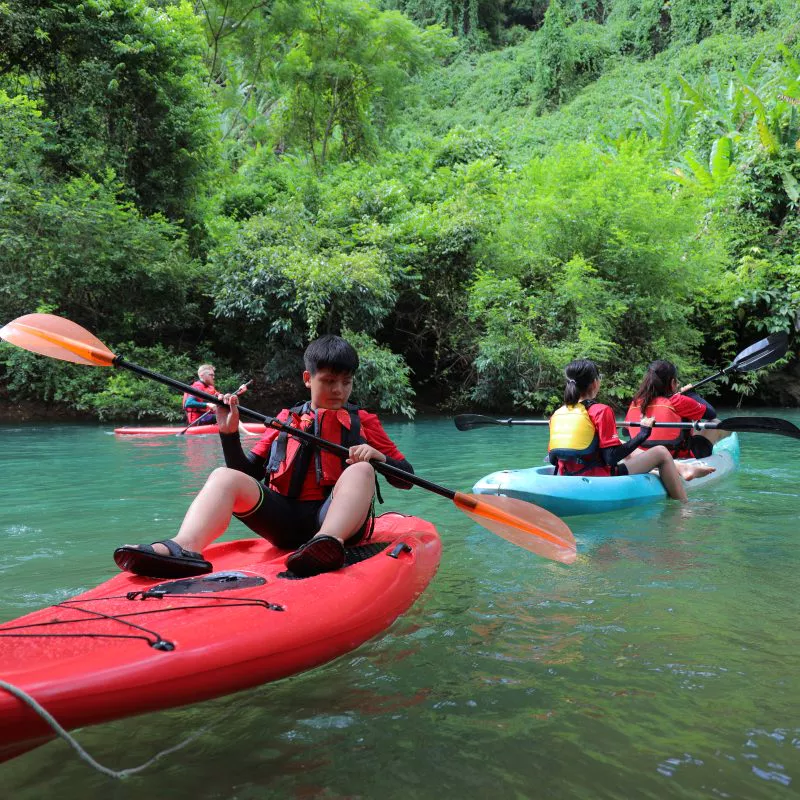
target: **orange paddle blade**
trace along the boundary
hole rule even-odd
[[[576,543],[571,530],[561,519],[548,511],[533,504],[514,498],[492,495],[478,495],[456,492],[453,501],[458,507],[479,524],[512,543],[546,558],[568,564],[576,561]]]
[[[0,329],[0,338],[10,343],[35,353],[75,363],[107,367],[112,365],[116,356],[100,340],[80,326],[66,319],[50,314],[30,314],[17,318]]]

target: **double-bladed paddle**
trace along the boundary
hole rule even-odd
[[[746,348],[737,355],[729,366],[715,374],[685,388],[686,391],[692,390],[730,372],[749,372],[771,364],[783,357],[788,350],[788,334],[783,332],[773,334]],[[768,417],[733,417],[715,422],[705,421],[678,423],[653,423],[657,427],[708,429],[715,429],[734,432],[771,433],[800,439],[800,429],[786,420]],[[497,419],[477,414],[465,414],[455,417],[455,424],[458,429],[464,431],[487,425],[549,425],[549,420]],[[637,427],[638,423],[617,422],[617,427]]]
[[[701,420],[693,422],[656,422],[653,426],[660,427],[679,428],[701,430],[720,430],[741,433],[768,433],[800,439],[800,429],[792,423],[781,418],[763,417],[733,417],[716,421],[709,421]],[[640,427],[640,422],[618,422],[617,426],[630,427]]]
[[[686,391],[693,390],[730,372],[749,372],[771,364],[783,357],[788,350],[788,333],[780,332],[771,335],[748,347],[737,355],[728,367],[685,388]]]
[[[800,429],[787,420],[769,417],[732,417],[716,421],[678,422],[654,422],[655,427],[706,429],[714,429],[732,432],[751,433],[770,433],[800,439]],[[464,431],[487,425],[500,425],[505,426],[518,425],[549,426],[549,420],[500,419],[474,414],[465,414],[454,417],[455,424],[458,429]],[[617,421],[617,427],[639,427],[639,422]]]
[[[570,528],[559,518],[542,508],[518,499],[499,496],[467,494],[451,490],[379,461],[371,461],[372,466],[379,472],[448,498],[461,510],[482,526],[517,545],[546,558],[569,564],[576,560],[576,544]],[[94,366],[123,368],[209,402],[221,404],[217,397],[176,380],[127,361],[109,350],[103,342],[77,324],[58,316],[47,314],[31,314],[15,319],[0,329],[0,338],[23,349],[65,361]],[[240,406],[239,413],[345,458],[350,454],[347,448],[292,427],[274,418]]]
[[[214,412],[210,409],[203,413],[203,414],[177,433],[174,435],[179,436],[183,435],[191,428],[198,425],[205,420],[210,418],[210,417]]]

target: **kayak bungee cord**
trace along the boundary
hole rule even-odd
[[[109,768],[96,761],[70,733],[62,727],[56,719],[32,696],[17,686],[0,679],[0,688],[19,699],[32,709],[40,718],[50,726],[55,733],[69,744],[82,760],[98,771],[110,777],[121,780],[144,770],[162,758],[182,749],[210,729],[211,724],[200,729],[175,746],[161,751],[152,757],[146,762],[138,766],[117,771]]]
[[[147,615],[168,613],[176,610],[217,609],[222,610],[244,606],[261,608],[270,611],[283,611],[285,607],[259,598],[237,597],[216,597],[205,594],[171,593],[154,591],[158,586],[147,590],[132,592],[126,595],[94,598],[90,600],[67,601],[51,606],[90,615],[85,618],[60,619],[32,624],[12,626],[0,626],[0,638],[42,638],[139,639],[145,642],[153,649],[169,652],[175,649],[174,643],[164,638],[156,631],[122,618],[129,616],[141,617]],[[171,603],[186,600],[204,600],[201,604],[170,606],[134,611],[129,613],[112,615],[81,607],[75,603],[102,602],[126,598],[130,601],[141,601],[151,599],[161,600],[168,593]],[[133,634],[88,632],[64,633],[50,632],[53,626],[93,623],[112,622],[140,631],[140,635]],[[17,632],[28,631],[34,628],[46,628],[47,632]]]

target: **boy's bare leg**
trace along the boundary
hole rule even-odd
[[[335,484],[331,503],[321,528],[314,538],[321,536],[330,536],[344,542],[359,531],[368,515],[375,489],[375,475],[373,467],[368,462],[360,462],[351,465],[345,470]]]
[[[189,508],[174,541],[186,550],[200,552],[214,540],[224,533],[228,526],[233,512],[241,513],[252,509],[260,499],[259,484],[251,477],[240,471],[222,467],[213,471]],[[170,555],[165,545],[157,544],[153,546],[156,553]]]

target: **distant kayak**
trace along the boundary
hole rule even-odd
[[[218,543],[204,551],[216,571],[200,577],[168,581],[150,579],[123,573],[81,595],[0,625],[0,678],[30,695],[67,730],[147,712],[197,702],[282,678],[321,664],[350,651],[382,631],[410,607],[431,581],[440,562],[441,542],[433,525],[421,519],[390,512],[377,518],[371,541],[348,549],[345,568],[302,580],[285,571],[287,553],[258,538]],[[0,687],[0,762],[53,739],[52,729],[23,701]]]
[[[552,465],[526,469],[498,471],[482,478],[473,488],[473,493],[502,495],[522,499],[542,507],[559,516],[566,516],[609,512],[664,500],[668,496],[659,477],[654,473],[614,477],[554,476]],[[719,482],[738,468],[740,453],[738,435],[734,433],[715,444],[712,455],[699,460],[716,468],[715,472],[685,483],[687,492],[694,492]]]
[[[187,427],[185,425],[180,427],[176,426],[146,427],[125,427],[113,429],[116,435],[161,436],[177,435]],[[209,425],[196,425],[188,428],[183,435],[202,435],[217,434],[219,430],[218,424],[211,424]],[[244,428],[251,434],[256,435],[263,433],[265,430],[265,425],[258,423],[243,423]]]

